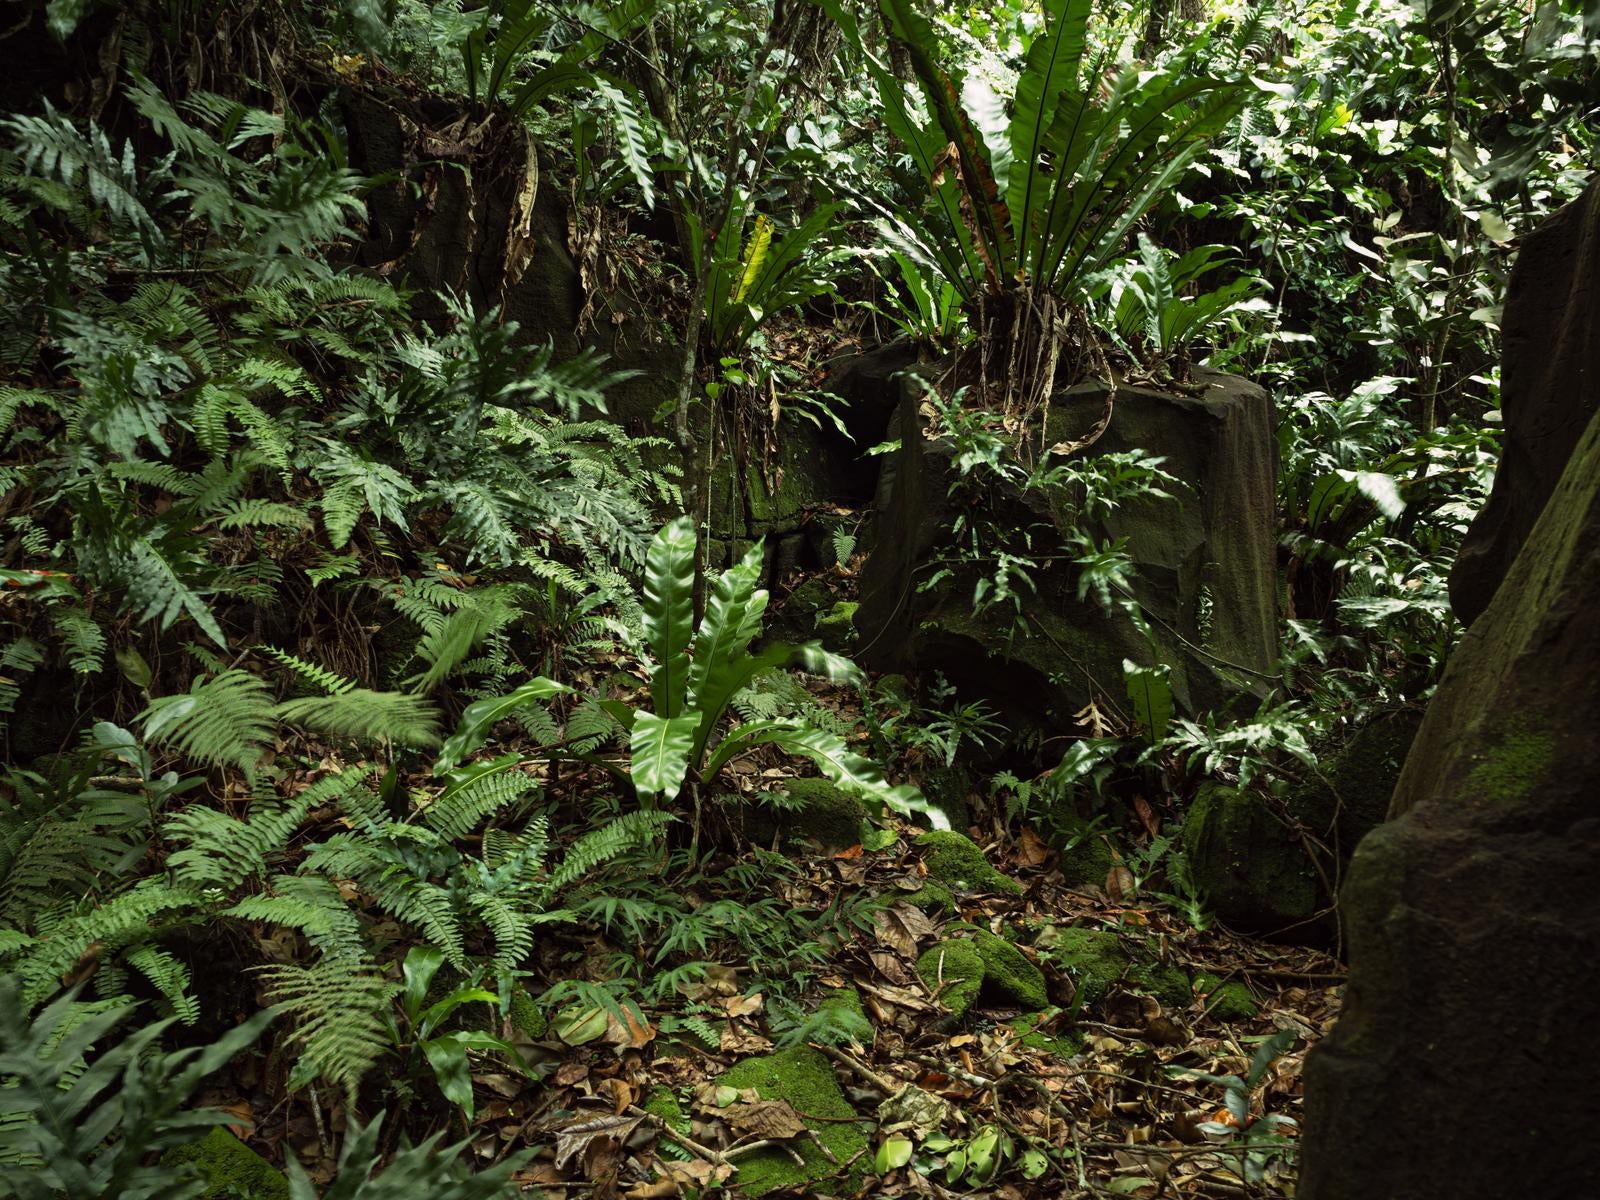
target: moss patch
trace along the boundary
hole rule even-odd
[[[980,928],[973,933],[973,944],[983,964],[983,983],[1011,997],[1025,1008],[1032,1010],[1044,1009],[1049,1003],[1045,980],[1041,971],[1019,950],[1007,940]]]
[[[852,1174],[865,1169],[866,1133],[849,1119],[856,1115],[841,1090],[826,1057],[811,1047],[801,1046],[777,1053],[745,1060],[726,1073],[718,1082],[737,1089],[754,1088],[764,1100],[787,1100],[799,1113],[822,1118],[814,1131],[840,1165],[862,1154]],[[785,1149],[766,1150],[739,1158],[734,1183],[747,1196],[760,1196],[777,1189],[801,1187],[835,1176],[840,1168],[829,1162],[809,1139],[797,1139],[789,1145],[799,1157],[798,1163]],[[839,1194],[807,1188],[808,1195]]]
[[[954,896],[949,889],[942,884],[930,879],[919,890],[907,894],[906,899],[925,911],[936,911],[946,915],[953,915],[958,911]]]
[[[512,1027],[517,1033],[530,1040],[538,1040],[547,1032],[548,1024],[546,1017],[538,1008],[528,990],[520,984],[514,984],[511,991],[510,1006],[508,1016]]]
[[[1556,746],[1555,739],[1544,733],[1509,732],[1496,746],[1480,753],[1480,759],[1467,776],[1466,791],[1474,797],[1495,805],[1509,805],[1533,792],[1549,775]]]
[[[1042,1052],[1063,1060],[1071,1059],[1082,1051],[1083,1041],[1082,1036],[1070,1033],[1054,1035],[1039,1031],[1037,1027],[1048,1021],[1057,1010],[1042,1013],[1025,1014],[1009,1022],[1010,1027],[1017,1032],[1019,1043],[1024,1047]]]
[[[1060,853],[1059,869],[1064,882],[1070,886],[1102,886],[1117,860],[1105,839],[1105,831],[1084,820],[1068,801],[1057,804],[1048,814],[1048,842]]]
[[[1042,934],[1036,944],[1047,951],[1066,971],[1079,990],[1085,1006],[1096,1004],[1110,987],[1123,979],[1131,964],[1116,934],[1107,931],[1091,930],[1075,926],[1064,928],[1056,927]]]
[[[860,603],[852,601],[838,601],[827,612],[816,615],[815,625],[818,636],[827,647],[837,650],[849,644],[855,637],[854,618]]]
[[[683,1110],[677,1097],[672,1090],[664,1086],[654,1087],[640,1106],[645,1111],[663,1120],[669,1129],[684,1135],[689,1134],[692,1126],[690,1118]]]
[[[200,1141],[168,1150],[161,1158],[163,1165],[176,1167],[188,1164],[197,1169],[206,1186],[202,1200],[287,1200],[290,1191],[284,1174],[227,1130],[219,1126],[214,1128]]]
[[[1196,887],[1208,905],[1229,925],[1248,932],[1271,932],[1304,922],[1318,912],[1321,885],[1303,844],[1257,794],[1217,783],[1203,784],[1183,823],[1183,848]]]
[[[976,999],[985,978],[984,960],[972,942],[964,940],[947,940],[929,948],[918,958],[917,971],[930,992],[934,992],[954,1017],[964,1016]]]
[[[1023,889],[1017,882],[1004,875],[988,863],[979,847],[963,834],[951,831],[933,831],[919,836],[915,843],[923,848],[923,855],[929,878],[945,885],[956,892],[999,892],[1019,895]]]
[[[1224,983],[1216,975],[1202,974],[1195,979],[1194,985],[1210,1015],[1223,1022],[1240,1022],[1250,1020],[1259,1015],[1259,1008],[1247,984],[1241,980],[1234,980]]]

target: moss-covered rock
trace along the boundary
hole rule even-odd
[[[188,1165],[198,1171],[206,1186],[202,1200],[287,1200],[289,1193],[287,1180],[282,1172],[223,1127],[214,1128],[200,1141],[168,1150],[161,1157],[162,1164],[173,1167]]]
[[[1194,980],[1194,988],[1201,998],[1208,1013],[1216,1019],[1226,1022],[1240,1022],[1250,1020],[1259,1015],[1259,1008],[1247,983],[1242,980],[1234,980],[1224,983],[1219,977],[1209,974],[1201,974]]]
[[[1104,828],[1084,819],[1078,812],[1070,799],[1064,799],[1054,805],[1046,815],[1046,840],[1059,854],[1059,870],[1063,880],[1069,887],[1101,887],[1117,860],[1107,840],[1108,834]]]
[[[905,898],[922,910],[929,912],[937,912],[947,916],[956,914],[958,910],[954,895],[944,884],[928,879],[919,890],[907,894]]]
[[[986,930],[978,929],[972,932],[972,942],[983,964],[983,985],[1008,995],[1026,1009],[1037,1010],[1045,1008],[1049,1002],[1045,979],[1038,967],[1008,941]]]
[[[1093,1006],[1103,997],[1109,988],[1123,980],[1131,968],[1131,961],[1122,948],[1120,940],[1115,933],[1073,926],[1049,928],[1035,941],[1066,973],[1077,988],[1084,1007]]]
[[[918,784],[925,796],[947,816],[953,829],[959,830],[968,826],[971,821],[968,799],[975,789],[975,780],[971,772],[959,762],[947,766],[941,763],[925,768],[918,779]]]
[[[719,1084],[737,1089],[753,1088],[765,1100],[787,1100],[800,1114],[819,1119],[814,1131],[839,1165],[857,1159],[852,1175],[865,1170],[866,1133],[850,1119],[856,1116],[838,1083],[827,1058],[811,1047],[803,1046],[743,1061],[721,1077]],[[744,1195],[755,1197],[783,1188],[806,1188],[809,1195],[838,1195],[849,1189],[848,1181],[839,1181],[835,1191],[811,1186],[837,1177],[843,1167],[830,1162],[809,1139],[798,1139],[786,1146],[739,1157],[734,1183]]]
[[[915,843],[923,849],[923,858],[930,879],[943,884],[956,893],[985,892],[1021,893],[1021,886],[988,863],[979,847],[966,836],[955,831],[933,831],[919,836]]]
[[[848,646],[855,638],[854,616],[859,607],[859,603],[852,601],[837,601],[828,611],[818,614],[815,620],[816,636],[830,649],[841,650]]]
[[[965,1015],[977,998],[985,979],[985,963],[977,948],[969,940],[953,939],[938,943],[924,952],[918,959],[917,970],[924,983],[954,1017],[959,1018]]]
[[[511,991],[510,1006],[508,1015],[512,1028],[520,1035],[530,1040],[536,1040],[544,1036],[548,1027],[547,1017],[536,1005],[530,992],[520,984],[514,984]]]
[[[859,797],[822,778],[800,778],[786,781],[782,788],[787,803],[780,809],[755,807],[746,813],[746,832],[755,842],[768,843],[775,837],[785,846],[807,841],[829,851],[844,849],[859,842],[862,823],[869,815],[866,803]]]
[[[1258,794],[1210,781],[1202,786],[1185,817],[1182,846],[1195,884],[1206,904],[1226,923],[1244,932],[1272,933],[1305,923],[1318,911],[1322,897],[1317,872],[1302,842]]]

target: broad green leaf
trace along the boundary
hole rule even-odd
[[[903,1137],[889,1137],[881,1144],[875,1156],[875,1169],[881,1174],[906,1166],[911,1160],[915,1147],[911,1140]]]
[[[630,747],[633,784],[642,804],[652,805],[657,797],[670,802],[681,790],[690,766],[690,754],[695,744],[695,733],[701,722],[701,713],[695,712],[664,718],[649,712],[638,712],[630,737]]]
[[[409,1019],[416,1021],[422,1013],[424,1000],[434,977],[445,961],[445,955],[435,947],[424,945],[416,945],[409,950],[402,965],[403,985],[401,996],[403,1008]]]
[[[681,714],[688,684],[690,639],[692,634],[696,536],[692,519],[684,515],[667,524],[654,538],[648,550],[645,571],[643,620],[647,647],[655,661],[651,676],[652,701],[655,712],[666,718]]]
[[[1173,699],[1170,681],[1170,666],[1163,664],[1153,667],[1145,667],[1125,659],[1123,665],[1125,684],[1135,719],[1151,742],[1158,742],[1165,737],[1173,713]]]
[[[457,1035],[446,1035],[423,1043],[421,1048],[433,1070],[441,1091],[450,1102],[460,1108],[470,1122],[474,1114],[474,1101],[470,1068],[465,1046]]]
[[[815,729],[791,729],[773,729],[769,740],[791,754],[804,755],[816,763],[826,777],[839,786],[885,804],[905,816],[923,815],[934,829],[949,830],[950,824],[944,813],[927,801],[921,791],[910,785],[888,786],[877,766],[867,759],[849,750],[842,739],[830,733]]]
[[[483,745],[494,724],[510,716],[519,709],[533,702],[571,689],[548,678],[540,676],[531,679],[507,695],[477,701],[467,707],[455,732],[443,745],[434,766],[434,776],[442,776]]]

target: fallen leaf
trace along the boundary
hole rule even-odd
[[[806,1132],[806,1124],[790,1103],[784,1100],[757,1100],[759,1101],[735,1104],[722,1111],[722,1118],[731,1127],[742,1134],[764,1139],[781,1140],[800,1136]]]
[[[598,1139],[609,1140],[619,1146],[629,1137],[641,1121],[642,1117],[605,1114],[598,1116],[580,1118],[553,1130],[556,1134],[555,1165],[559,1170],[565,1167],[581,1154],[587,1159],[592,1145]]]
[[[1024,827],[1020,839],[1021,860],[1029,866],[1038,867],[1045,863],[1050,855],[1050,848],[1030,827]]]

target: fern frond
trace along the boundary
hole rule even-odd
[[[366,943],[360,918],[345,899],[334,882],[320,875],[279,875],[272,880],[270,892],[243,898],[223,912],[223,916],[266,923],[298,931],[322,956],[323,960],[342,959],[353,962],[366,954]]]
[[[308,683],[331,696],[346,694],[356,689],[356,682],[318,664],[312,663],[272,646],[259,644],[255,650],[266,655],[282,666],[286,667]]]
[[[295,1039],[301,1051],[288,1083],[292,1090],[322,1079],[339,1088],[352,1106],[362,1078],[390,1048],[387,1022],[390,1006],[399,986],[384,979],[372,964],[325,958],[310,966],[284,965],[262,969],[272,1000],[283,1005],[295,1024]]]
[[[653,810],[638,810],[617,818],[600,829],[587,834],[571,846],[560,865],[551,874],[547,887],[550,895],[556,895],[604,863],[628,851],[648,844],[674,819],[670,813]]]
[[[274,712],[270,690],[260,678],[235,668],[210,677],[196,680],[187,694],[156,698],[141,716],[147,741],[168,744],[191,759],[212,766],[234,766],[251,775],[272,737]]]
[[[423,810],[424,820],[444,837],[453,841],[463,839],[488,817],[521,801],[532,792],[537,792],[538,784],[533,778],[514,768],[506,770],[494,771],[476,775],[459,785],[448,787],[430,802]]]
[[[441,743],[438,712],[432,702],[421,696],[359,688],[351,688],[334,695],[290,700],[277,706],[274,714],[287,723],[325,735],[347,738],[365,744],[389,743],[419,748],[433,748]]]
[[[152,945],[144,945],[127,954],[127,962],[141,973],[167,999],[173,1013],[184,1025],[194,1026],[200,1017],[200,1001],[190,992],[191,980],[189,969],[169,952]]]

